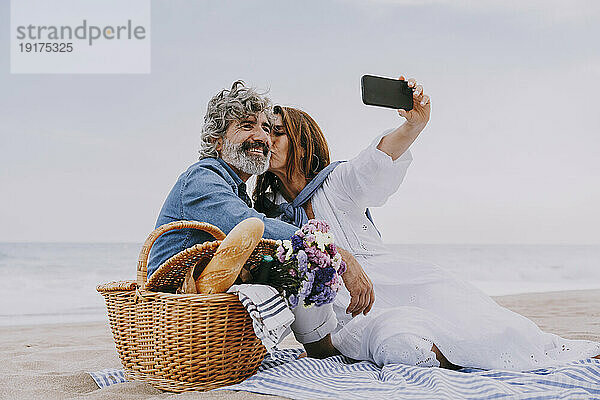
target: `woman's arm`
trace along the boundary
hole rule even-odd
[[[394,160],[401,156],[410,146],[415,140],[428,123],[430,117],[431,105],[429,96],[424,94],[422,85],[418,85],[413,78],[408,80],[408,86],[414,89],[413,94],[413,109],[409,111],[402,110],[398,110],[399,115],[406,118],[406,122],[402,125],[381,139],[377,148],[387,154]],[[402,75],[399,80],[406,80]]]
[[[406,122],[396,129],[386,132],[383,137],[375,139],[371,145],[357,156],[333,170],[325,184],[334,192],[353,203],[360,208],[382,206],[392,194],[396,192],[401,183],[412,160],[412,157],[408,149],[428,123],[431,106],[428,96],[423,93],[423,87],[413,79],[408,79],[408,86],[414,89],[413,94],[413,109],[409,111],[398,110],[399,115],[406,118]],[[404,80],[403,75],[399,78]]]
[[[414,79],[410,79],[407,84],[414,89],[414,107],[411,111],[398,110],[399,115],[407,119],[402,126],[386,132],[380,137],[375,139],[368,148],[362,151],[359,155],[345,163],[340,164],[329,176],[325,184],[332,192],[337,193],[340,198],[348,200],[360,208],[382,206],[392,194],[397,191],[405,176],[412,159],[409,147],[424,128],[429,120],[430,108],[429,96],[424,94],[422,86],[417,84]]]
[[[377,148],[383,135],[381,135],[355,157],[347,162],[342,163],[331,172],[324,184],[330,193],[342,202],[340,206],[344,203],[348,203],[360,208],[382,206],[392,194],[397,191],[405,176],[412,160],[411,152],[408,150],[394,161],[390,155]],[[394,131],[390,130],[383,134],[386,135]]]

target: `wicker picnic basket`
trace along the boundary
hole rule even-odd
[[[151,233],[141,249],[137,267],[137,281],[119,281],[100,285],[96,288],[105,298],[111,328],[119,357],[123,365],[127,379],[147,382],[153,386],[167,391],[180,392],[194,390],[204,391],[240,382],[256,372],[267,351],[254,333],[251,319],[236,295],[224,293],[214,294],[177,294],[189,269],[198,265],[201,269],[209,262],[225,234],[213,225],[192,221],[178,221],[161,226]],[[214,236],[217,241],[203,243],[185,250],[167,260],[147,281],[147,262],[151,247],[159,236],[172,229],[202,229]],[[263,254],[272,254],[277,246],[274,240],[262,239],[243,268],[251,269],[259,262]]]

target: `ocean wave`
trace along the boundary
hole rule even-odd
[[[106,310],[102,296],[94,290],[97,284],[124,279],[135,279],[136,262],[139,246],[130,244],[73,245],[65,244],[0,244],[0,325],[70,321],[106,320]],[[540,246],[518,245],[391,245],[391,250],[407,258],[434,263],[477,286],[489,295],[600,288],[600,246]]]

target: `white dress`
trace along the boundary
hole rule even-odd
[[[376,299],[370,314],[353,317],[344,313],[351,299],[345,287],[340,290],[333,307],[339,321],[331,342],[344,355],[357,360],[368,360],[380,365],[395,363],[423,366],[440,366],[431,349],[434,343],[450,362],[459,366],[485,369],[530,370],[600,355],[600,343],[582,340],[567,340],[553,334],[543,332],[530,320],[501,306],[477,288],[453,275],[435,264],[407,259],[391,252],[383,243],[376,230],[364,213],[366,207],[381,206],[398,189],[412,160],[410,150],[394,161],[376,147],[384,133],[373,141],[370,146],[353,159],[336,167],[311,199],[315,218],[328,221],[338,245],[352,252],[373,282]]]

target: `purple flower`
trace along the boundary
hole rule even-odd
[[[284,241],[276,250],[276,261],[272,271],[277,271],[272,276],[271,283],[280,293],[284,293],[291,308],[295,307],[302,302],[305,306],[329,304],[333,301],[339,288],[342,284],[340,275],[348,268],[342,260],[336,245],[330,243],[330,227],[326,222],[312,219],[296,232],[288,241]]]
[[[325,268],[331,265],[331,259],[327,253],[321,251],[315,247],[306,247],[305,250],[309,260],[317,267]]]
[[[327,246],[328,253],[329,253],[331,257],[335,256],[336,253],[337,255],[337,248],[335,244],[333,243]]]
[[[338,270],[338,274],[341,275],[347,270],[347,267],[345,261],[341,261],[340,266]]]
[[[305,275],[305,279],[301,284],[301,286],[298,295],[304,297],[309,297],[312,291],[313,287],[314,280],[315,278],[313,273],[309,272]]]
[[[285,256],[286,252],[285,248],[281,245],[279,247],[278,245],[276,256],[279,261],[279,262],[283,263],[285,260]]]
[[[307,270],[308,266],[308,257],[305,251],[304,250],[300,250],[297,254],[298,267],[299,271],[304,272]]]
[[[341,286],[341,278],[340,276],[336,274],[330,282],[328,286],[330,286],[332,290],[334,290],[337,292]]]
[[[315,280],[319,282],[328,283],[332,280],[335,275],[336,271],[333,267],[328,267],[324,268],[321,268],[315,271]]]
[[[305,242],[303,243],[305,248],[308,247],[312,246],[315,243],[316,239],[315,235],[311,233],[305,236],[303,240]]]
[[[308,221],[310,225],[314,226],[314,230],[317,230],[322,232],[325,233],[329,232],[330,228],[329,224],[326,221],[313,219]]]
[[[288,299],[291,308],[295,308],[298,304],[299,300],[299,298],[297,295],[291,294]]]
[[[314,233],[317,229],[316,228],[313,224],[309,223],[307,223],[300,229],[306,234],[310,234]]]
[[[297,235],[293,235],[291,238],[292,248],[293,246],[293,251],[296,252],[304,248],[303,239],[303,238]]]
[[[325,285],[316,285],[314,295],[307,299],[310,303],[316,305],[314,306],[319,306],[333,302],[337,293],[329,287]]]

